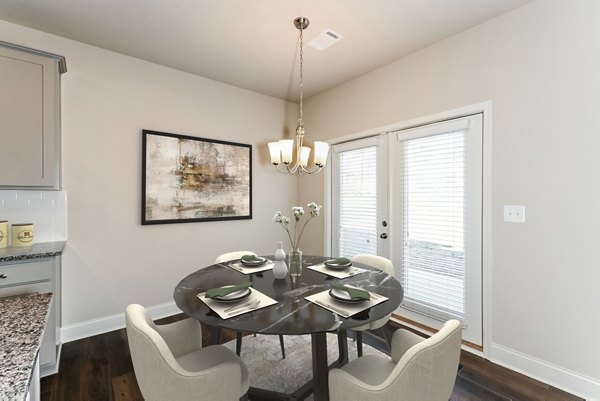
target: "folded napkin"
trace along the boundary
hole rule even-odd
[[[208,298],[221,297],[229,294],[252,286],[252,282],[246,282],[240,284],[229,287],[220,287],[211,289],[206,292],[205,297]]]
[[[265,261],[265,259],[257,256],[255,255],[245,255],[241,257],[241,261],[247,263],[256,263]]]
[[[351,262],[351,260],[347,258],[343,257],[338,257],[340,258],[331,259],[324,262],[325,265],[344,266],[349,265]]]
[[[368,300],[370,299],[370,295],[368,291],[351,287],[338,283],[331,283],[330,286],[335,289],[342,291],[346,291],[349,295],[351,299],[355,299],[358,298]]]

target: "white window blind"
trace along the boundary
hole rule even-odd
[[[400,180],[403,193],[403,236],[401,253],[401,280],[404,290],[404,299],[402,307],[438,319],[457,318],[465,322],[465,130],[451,132],[432,134],[425,136],[399,140],[401,160],[397,161],[400,167],[401,175]]]
[[[339,249],[339,256],[350,257],[360,253],[366,253],[377,254],[377,146],[369,146],[362,148],[340,152],[338,158],[339,186],[339,217],[338,221]]]

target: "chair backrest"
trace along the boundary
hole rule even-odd
[[[394,276],[394,268],[392,262],[388,259],[380,256],[369,254],[358,254],[353,257],[352,261],[376,268],[390,275]]]
[[[216,258],[214,263],[216,264],[235,259],[240,259],[242,256],[247,255],[252,255],[256,256],[256,253],[255,253],[251,251],[234,251],[232,252],[224,253],[216,257]]]
[[[393,384],[408,397],[401,398],[409,400],[447,401],[451,396],[455,381],[460,357],[462,328],[459,320],[448,320],[438,332],[427,339],[414,345],[403,354],[398,362],[396,367],[388,380],[397,382]]]
[[[140,305],[132,304],[127,307],[125,315],[126,317],[126,328],[130,351],[137,380],[142,394],[147,401],[157,400],[156,394],[163,394],[166,384],[164,371],[171,370],[182,374],[186,374],[176,361],[167,344],[155,328],[156,327],[145,308]]]
[[[126,321],[127,335],[136,378],[145,401],[183,401],[198,400],[227,401],[238,400],[248,389],[248,374],[245,365],[233,352],[220,345],[216,345],[202,348],[201,327],[197,320],[190,318],[163,325],[155,325],[146,311],[142,306],[133,304],[126,308]]]

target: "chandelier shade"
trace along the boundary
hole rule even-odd
[[[313,145],[314,146],[313,161],[314,167],[310,170],[308,166],[311,150],[311,148],[303,145],[305,132],[303,114],[303,32],[308,26],[310,22],[306,17],[299,17],[294,20],[295,27],[300,30],[300,95],[299,108],[295,140],[293,139],[283,139],[276,142],[272,142],[268,143],[271,162],[279,172],[295,174],[314,174],[319,172],[325,166],[330,147],[328,143],[320,141],[315,141]]]

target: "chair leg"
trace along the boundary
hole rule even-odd
[[[355,331],[356,335],[357,354],[360,358],[363,354],[362,331]]]
[[[222,329],[219,327],[211,327],[211,344],[214,345],[219,344],[221,343],[221,339]]]
[[[237,331],[236,336],[236,353],[239,357],[241,353],[242,339],[242,333],[241,331]]]
[[[382,331],[384,339],[386,343],[386,346],[390,354],[391,354],[391,339],[388,331],[386,327],[386,325],[385,325],[380,328]]]
[[[285,359],[285,353],[284,342],[283,335],[279,335],[280,347],[281,347],[282,359]]]

